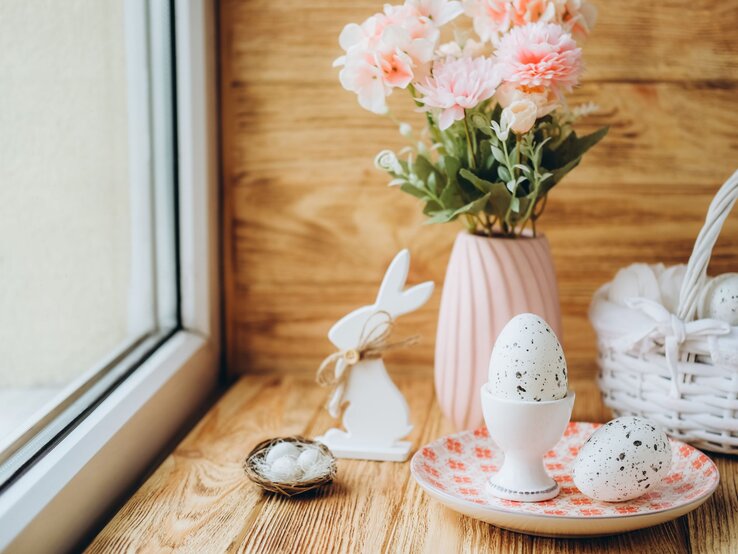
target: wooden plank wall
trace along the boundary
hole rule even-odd
[[[226,336],[230,372],[311,371],[331,348],[324,335],[333,321],[373,297],[379,279],[394,253],[404,246],[412,250],[411,282],[432,279],[441,285],[452,242],[461,225],[425,226],[416,200],[386,187],[386,177],[372,167],[373,156],[384,147],[399,149],[403,144],[392,122],[359,109],[354,96],[341,88],[330,62],[341,53],[336,39],[344,23],[361,20],[381,8],[381,0],[220,0]],[[635,261],[685,262],[712,195],[738,163],[738,1],[676,0],[657,2],[598,0],[599,23],[585,47],[586,78],[574,101],[594,100],[602,109],[581,126],[584,131],[609,123],[611,133],[552,194],[540,225],[551,241],[560,284],[565,330],[564,344],[573,372],[583,377],[594,370],[594,337],[585,315],[592,292],[619,268]],[[431,369],[439,291],[423,310],[406,318],[403,329],[418,329],[425,336],[422,346],[392,355],[393,367]],[[713,259],[713,272],[738,271],[738,212],[726,227]],[[400,119],[421,122],[405,102],[395,102]]]

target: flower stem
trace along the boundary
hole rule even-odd
[[[484,221],[487,235],[492,238],[493,232],[493,223],[490,218],[489,215],[485,211],[484,216]]]
[[[472,144],[471,137],[467,121],[467,113],[464,109],[464,117],[463,119],[466,138],[467,145],[468,163],[472,169],[476,168],[476,164],[475,155]]]
[[[469,214],[465,214],[465,218],[467,229],[470,233],[474,234],[476,231],[477,227],[477,223],[474,217],[475,216],[473,216]]]

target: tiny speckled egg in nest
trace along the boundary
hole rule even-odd
[[[537,402],[559,400],[566,397],[568,388],[567,367],[563,351],[556,335],[545,321],[539,316],[526,313],[518,315],[509,321],[498,336],[491,356],[489,368],[489,382],[493,395],[499,398]]]
[[[734,273],[727,273],[719,276],[711,280],[707,285],[705,289],[700,303],[699,316],[703,318],[719,319],[728,323],[732,326],[738,326],[738,274]]]
[[[580,450],[573,466],[573,476],[575,485],[586,495],[600,501],[617,502],[633,499],[655,488],[669,472],[671,461],[671,448],[666,434],[658,427],[646,419],[628,416],[615,419],[602,426],[594,432]]]

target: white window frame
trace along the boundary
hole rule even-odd
[[[207,0],[176,0],[175,9],[179,220],[180,302],[182,329],[178,331],[46,454],[0,494],[0,551],[36,552],[61,552],[76,548],[104,523],[104,518],[132,492],[132,488],[213,395],[219,384],[221,358],[218,235],[219,204],[216,135],[215,13],[213,4]]]

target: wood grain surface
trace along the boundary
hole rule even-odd
[[[716,554],[735,552],[738,545],[738,461],[727,456],[711,455],[720,469],[721,483],[713,497],[699,509],[673,522],[631,533],[596,539],[572,540],[532,537],[506,531],[455,513],[429,498],[411,478],[408,463],[375,462],[340,460],[337,481],[313,494],[290,499],[262,492],[246,479],[240,467],[243,458],[257,442],[266,438],[297,433],[315,436],[334,424],[321,407],[327,395],[308,378],[292,375],[245,376],[236,383],[123,507],[87,548],[87,553],[136,552],[190,552],[200,554],[228,552],[286,553],[309,552],[428,552],[435,553],[476,552],[599,553],[610,552],[695,553]],[[415,426],[410,438],[416,448],[451,431],[449,424],[442,418],[433,398],[431,378],[425,372],[397,377],[396,382],[408,400]],[[606,421],[608,417],[590,378],[572,381],[577,397],[573,416],[575,420]]]
[[[361,20],[382,7],[379,0],[221,0],[220,5],[226,340],[228,365],[231,373],[312,371],[331,348],[324,335],[332,323],[352,309],[372,301],[385,268],[398,249],[409,246],[413,255],[410,281],[433,280],[440,286],[427,306],[403,320],[404,330],[422,333],[423,343],[416,348],[391,355],[392,368],[431,368],[438,304],[450,247],[461,225],[425,226],[418,201],[386,186],[386,177],[372,166],[373,155],[383,149],[404,146],[393,122],[361,110],[353,94],[342,90],[330,62],[340,54],[337,37],[344,23]],[[552,193],[540,227],[550,238],[559,280],[565,332],[564,345],[574,375],[591,376],[594,370],[594,335],[585,316],[592,293],[621,267],[636,261],[675,263],[686,261],[712,195],[738,164],[738,37],[738,3],[687,0],[599,2],[599,25],[584,47],[587,70],[584,83],[571,102],[594,100],[602,109],[582,124],[583,131],[608,123],[612,131]],[[730,219],[714,257],[714,273],[738,269],[738,215]],[[421,120],[398,91],[391,99],[398,119],[418,124]]]

